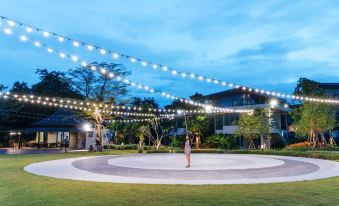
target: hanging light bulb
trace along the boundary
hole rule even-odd
[[[30,27],[28,27],[27,26],[26,31],[30,33],[31,32],[34,30]]]
[[[93,46],[91,45],[87,45],[87,49],[91,51],[92,49],[93,51]]]
[[[44,37],[49,37],[50,33],[49,35],[49,32],[44,31],[43,34]]]
[[[27,41],[27,37],[23,35],[21,36],[20,37],[21,41]]]
[[[106,55],[106,50],[104,49],[100,49],[100,53],[104,55],[105,53]]]

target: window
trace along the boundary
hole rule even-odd
[[[224,117],[224,124],[225,126],[234,125],[235,123],[239,118],[239,114],[225,114]]]
[[[69,140],[69,132],[58,132],[57,135],[57,146],[58,146],[62,145],[65,141],[67,143]]]
[[[48,138],[48,132],[39,132],[39,142],[42,143],[46,142],[47,144]]]
[[[216,130],[223,130],[223,116],[222,114],[218,114],[216,115],[215,116],[215,126]]]

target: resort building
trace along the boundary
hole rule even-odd
[[[66,110],[60,109],[51,115],[39,121],[32,123],[30,127],[23,130],[23,132],[28,133],[35,133],[35,141],[31,142],[31,146],[42,147],[61,147],[65,145],[68,147],[76,149],[88,149],[90,146],[95,144],[96,136],[95,129],[90,127],[86,128],[85,129],[84,125],[87,121],[83,118],[78,115],[72,110]]]
[[[239,89],[233,89],[207,95],[206,96],[206,103],[218,107],[225,107],[234,109],[249,110],[262,110],[264,109],[270,113],[271,119],[271,137],[270,141],[257,139],[256,146],[283,146],[287,144],[287,140],[289,133],[290,116],[288,114],[291,110],[284,99],[269,96],[265,94],[246,91]],[[239,119],[241,113],[210,113],[209,115],[212,120],[213,128],[215,134],[235,134],[236,126],[235,122]],[[175,126],[176,130],[171,134],[182,135],[185,133],[184,122],[184,114],[178,114],[175,120]],[[239,138],[239,147],[244,148],[248,147],[248,142],[243,138]]]

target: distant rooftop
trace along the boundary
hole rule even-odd
[[[325,89],[339,89],[339,83],[319,83],[319,87]]]

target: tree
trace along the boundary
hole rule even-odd
[[[116,76],[123,78],[131,74],[130,73],[130,72],[126,70],[126,69],[123,65],[119,64],[111,63],[104,63],[106,62],[100,63],[95,62],[91,64],[97,68],[105,68],[107,71],[103,74],[99,75],[94,86],[94,94],[97,100],[99,101],[103,101],[116,102],[118,98],[124,95],[129,91],[125,88],[127,88],[127,84],[121,81],[114,80],[110,75],[110,73],[112,73]]]
[[[47,96],[52,96],[82,99],[83,97],[79,92],[73,89],[70,79],[66,77],[65,73],[57,71],[52,71],[50,72],[46,69],[37,69],[36,74],[38,74],[41,81],[37,83],[32,86],[32,93]]]
[[[90,66],[85,66],[87,67],[80,66],[75,69],[71,69],[68,73],[71,77],[72,81],[72,83],[75,87],[78,90],[88,99],[90,99],[92,96],[94,88],[94,84],[95,84],[97,79],[93,71],[90,70]]]
[[[9,87],[3,86],[5,85],[0,84],[0,92],[1,92],[7,89]]]
[[[326,104],[310,102],[304,102],[302,106],[298,110],[298,116],[294,115],[295,121],[296,133],[303,135],[308,135],[308,142],[314,145],[312,147],[321,146],[325,146],[327,143],[323,133],[329,132],[336,126],[336,122],[335,109],[333,106]],[[319,139],[320,136],[320,141]]]
[[[21,82],[18,81],[14,82],[14,83],[10,91],[11,93],[20,94],[29,94],[31,90],[30,89],[26,82]]]
[[[255,147],[254,140],[260,137],[267,136],[269,135],[270,131],[270,127],[267,120],[263,115],[261,112],[256,112],[254,113],[243,113],[240,117],[236,124],[237,124],[237,127],[235,131],[236,134],[242,136],[249,141],[249,145],[248,149],[255,149]]]
[[[297,85],[294,92],[295,95],[304,96],[322,96],[323,94],[323,90],[319,87],[319,83],[313,80],[310,80],[306,78],[300,78],[298,81]]]
[[[203,135],[203,133],[209,130],[210,125],[210,121],[207,115],[197,115],[190,118],[188,119],[187,123],[187,127],[188,131],[192,132],[195,137],[196,148],[199,148],[201,143],[201,139]]]
[[[200,107],[196,106],[181,102],[180,100],[173,100],[171,104],[165,106],[166,109],[176,109],[189,110],[200,109],[198,108]],[[200,103],[205,103],[206,97],[203,95],[197,92],[196,93],[190,96],[190,100]]]
[[[161,124],[161,120],[157,118],[152,118],[154,119],[150,120],[148,125],[144,125],[140,127],[140,131],[143,135],[148,137],[156,148],[156,150],[158,150],[162,143],[162,139],[168,136],[169,134],[169,130],[164,128]]]
[[[154,109],[158,109],[159,107],[159,105],[154,98],[143,98],[143,99],[139,97],[132,97],[131,99],[131,103],[130,103],[132,106],[141,107],[144,109],[150,109],[148,108]]]

